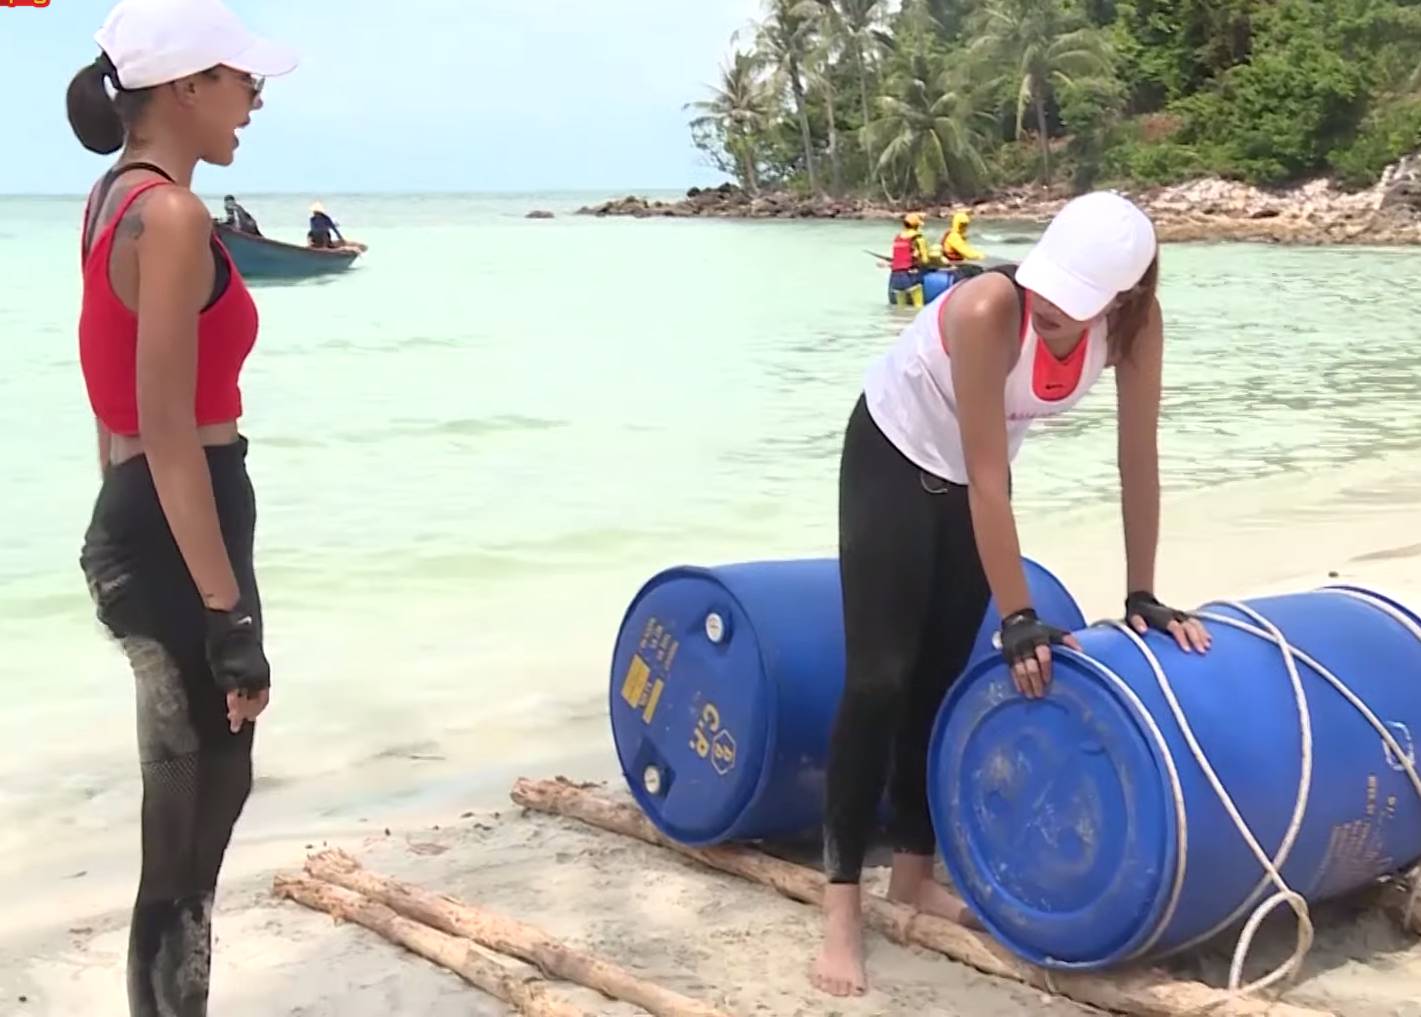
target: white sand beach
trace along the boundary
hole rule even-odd
[[[830,1000],[809,989],[805,976],[818,934],[814,910],[741,880],[709,871],[668,852],[563,819],[523,813],[505,797],[514,775],[607,780],[610,792],[623,793],[605,734],[588,732],[580,753],[557,760],[510,760],[444,800],[402,799],[403,804],[352,811],[340,809],[341,788],[258,790],[239,828],[218,899],[212,1012],[222,1017],[504,1013],[508,1009],[454,977],[365,930],[272,898],[273,873],[298,869],[311,849],[344,846],[370,869],[498,910],[604,955],[647,977],[738,1014],[1078,1014],[1088,1009],[976,971],[938,955],[869,936],[872,991],[861,1000]],[[1421,475],[1383,460],[1306,483],[1259,481],[1167,499],[1159,588],[1177,603],[1308,588],[1337,580],[1367,585],[1412,603],[1421,603],[1414,524],[1421,515]],[[30,858],[8,860],[0,893],[8,903],[0,927],[0,1015],[110,1014],[122,1008],[127,908],[136,867],[136,833],[131,823],[85,843],[36,846]],[[1372,892],[1316,909],[1317,941],[1286,1001],[1356,1017],[1421,1016],[1421,941],[1400,931]],[[1096,563],[1119,561],[1113,510],[1098,508],[1070,517],[1034,518],[1024,528],[1027,552],[1048,542],[1046,531],[1067,527],[1074,541],[1052,541],[1051,564],[1094,618],[1111,613],[1122,579]],[[1177,962],[1181,973],[1222,986],[1233,942],[1226,938]],[[1292,944],[1291,922],[1271,919],[1249,966],[1256,974]],[[640,1012],[568,986],[568,995],[596,1015]]]

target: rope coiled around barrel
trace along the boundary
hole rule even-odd
[[[1313,759],[1310,709],[1296,663],[1302,662],[1336,689],[1373,727],[1401,765],[1421,799],[1421,779],[1414,761],[1367,704],[1321,663],[1291,645],[1281,631],[1263,615],[1247,605],[1231,601],[1217,601],[1207,606],[1229,607],[1254,623],[1203,609],[1195,614],[1208,623],[1226,625],[1273,643],[1282,653],[1297,707],[1301,744],[1301,772],[1292,818],[1276,853],[1271,857],[1266,853],[1223,785],[1193,731],[1158,658],[1136,631],[1118,620],[1105,623],[1125,634],[1145,658],[1197,764],[1244,840],[1264,870],[1266,876],[1238,910],[1217,927],[1176,949],[1185,949],[1213,936],[1235,922],[1259,892],[1271,882],[1277,889],[1273,895],[1255,907],[1239,937],[1232,961],[1228,985],[1231,995],[1253,994],[1297,972],[1315,937],[1306,899],[1289,886],[1280,873],[1301,829],[1311,789]],[[1175,761],[1152,715],[1119,676],[1092,658],[1092,662],[1126,695],[1142,716],[1164,760],[1176,807],[1178,838],[1176,871],[1169,902],[1152,936],[1134,955],[1142,955],[1152,948],[1167,927],[1179,903],[1188,859],[1188,818]],[[1267,975],[1241,986],[1243,967],[1260,923],[1282,903],[1290,906],[1298,918],[1298,940],[1290,957]],[[1328,587],[1326,591],[1348,596],[1388,615],[1421,642],[1421,626],[1397,607],[1368,593],[1344,587]],[[1412,914],[1421,896],[1421,879],[1413,879],[1408,914]]]

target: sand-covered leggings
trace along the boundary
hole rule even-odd
[[[824,840],[825,869],[831,883],[857,883],[892,761],[890,840],[896,851],[931,856],[935,843],[926,790],[927,751],[934,717],[951,683],[965,665],[989,601],[989,589],[975,544],[967,488],[927,474],[904,457],[876,426],[861,396],[848,422],[841,459],[839,498],[839,546],[846,649],[846,680],[832,732],[828,764]]]
[[[127,975],[131,1017],[205,1017],[211,960],[211,911],[219,871],[234,827],[251,789],[253,724],[232,735],[227,722],[225,696],[215,683],[206,659],[204,605],[163,515],[146,459],[139,455],[107,470],[84,541],[81,563],[99,618],[127,654],[136,682],[138,749],[142,780],[142,871],[131,923]],[[256,499],[245,467],[246,441],[206,449],[222,534],[244,602],[260,625],[260,606],[252,563]]]

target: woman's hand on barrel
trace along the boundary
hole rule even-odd
[[[1202,621],[1186,612],[1166,606],[1148,591],[1138,591],[1128,594],[1125,603],[1126,620],[1134,630],[1143,636],[1150,627],[1172,636],[1184,652],[1206,652],[1211,646],[1212,638]]]
[[[1052,662],[1051,645],[1064,645],[1077,651],[1081,649],[1076,639],[1067,632],[1040,620],[1034,609],[1028,608],[1015,612],[1003,619],[1000,634],[1002,654],[1011,666],[1013,681],[1018,691],[1028,698],[1044,698],[1052,678]]]

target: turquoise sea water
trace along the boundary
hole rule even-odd
[[[259,739],[259,771],[267,782],[347,781],[377,760],[410,760],[410,785],[602,745],[607,661],[621,612],[641,581],[668,564],[834,552],[838,440],[868,360],[891,342],[905,315],[884,305],[884,274],[862,249],[887,250],[891,224],[601,219],[565,214],[595,196],[328,197],[325,202],[348,233],[371,247],[352,272],[323,282],[257,287],[263,333],[244,380],[250,466],[259,495],[258,567],[268,618],[275,698]],[[78,200],[0,199],[0,336],[0,459],[6,479],[0,559],[0,745],[0,816],[84,827],[86,810],[131,818],[135,784],[131,684],[123,662],[97,629],[76,562],[97,482],[92,426],[76,358]],[[1343,465],[1421,447],[1415,251],[1173,244],[1162,261],[1168,351],[1162,447],[1165,487],[1176,492],[1275,475],[1284,483],[1323,484]],[[1108,377],[1070,418],[1040,424],[1017,467],[1017,510],[1028,517],[1115,500],[1113,393]],[[299,238],[306,198],[244,198],[269,235]],[[1036,231],[1027,226],[982,223],[978,238],[994,256],[1019,257]],[[523,219],[536,206],[559,213],[552,222]]]

